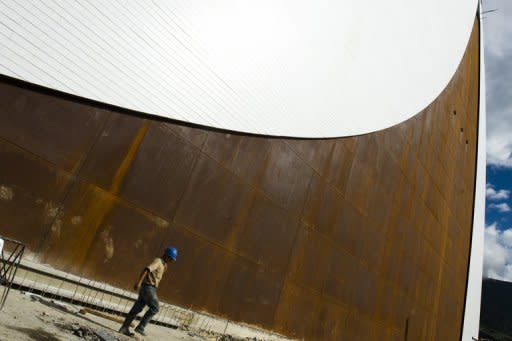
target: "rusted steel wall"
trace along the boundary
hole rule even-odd
[[[405,340],[426,340],[456,340],[460,332],[469,249],[476,147],[478,84],[478,24],[457,73],[439,98],[412,119],[384,131],[357,137],[323,140],[300,140],[245,136],[148,119],[89,105],[4,82],[0,86],[0,234],[22,240],[39,260],[72,272],[129,289],[141,268],[167,245],[176,245],[180,251],[179,261],[172,266],[159,291],[164,300],[309,340]]]

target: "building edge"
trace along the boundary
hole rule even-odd
[[[486,95],[484,47],[484,36],[482,16],[482,3],[480,0],[478,9],[479,25],[479,101],[478,126],[477,152],[474,201],[473,210],[473,218],[469,265],[462,330],[461,341],[469,341],[478,340],[480,315],[480,307],[482,283],[484,246],[485,216],[486,165]]]

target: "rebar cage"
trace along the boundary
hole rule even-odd
[[[0,310],[2,310],[4,306],[15,277],[25,249],[25,245],[20,242],[0,235],[0,285],[2,286],[0,300]]]

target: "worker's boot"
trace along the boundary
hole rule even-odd
[[[134,333],[130,332],[128,327],[123,326],[119,329],[119,333],[123,334],[127,336],[131,336],[131,337],[135,335]]]
[[[149,336],[145,333],[144,329],[140,328],[141,327],[136,327],[135,330],[135,332],[143,336]]]
[[[123,334],[127,336],[131,336],[131,337],[135,335],[134,333],[130,332],[129,328],[124,326],[123,326],[119,329],[119,333]]]
[[[134,316],[132,316],[128,315],[122,325],[120,329],[119,328],[119,333],[129,336],[134,336],[134,333],[130,332],[129,327],[134,319]]]

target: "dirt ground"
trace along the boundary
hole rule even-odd
[[[99,341],[103,340],[112,341],[116,340],[121,341],[143,340],[152,341],[174,341],[183,340],[187,341],[214,340],[207,337],[197,336],[182,330],[176,330],[150,324],[146,327],[147,337],[128,337],[117,333],[120,323],[88,313],[84,315],[76,312],[81,308],[69,305],[61,307],[50,304],[51,300],[34,296],[15,290],[11,290],[4,309],[0,313],[0,341]]]

